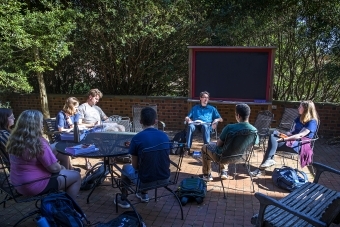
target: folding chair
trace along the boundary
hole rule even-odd
[[[270,126],[274,116],[270,111],[266,110],[264,111],[260,111],[257,116],[255,121],[254,126],[257,129],[257,133],[259,137],[259,144],[261,145],[262,142],[263,149],[265,152],[265,142],[269,135]]]
[[[291,130],[293,126],[294,121],[299,115],[297,108],[285,108],[283,113],[279,124],[277,128],[275,129],[281,132],[285,133]]]
[[[185,144],[175,143],[167,142],[169,143],[162,143],[152,147],[144,149],[141,153],[141,155],[138,159],[139,164],[138,175],[137,179],[131,179],[130,178],[131,182],[126,182],[123,180],[119,180],[119,187],[121,191],[124,189],[128,191],[128,194],[132,194],[141,193],[142,191],[146,191],[155,190],[154,198],[156,203],[158,197],[159,198],[168,195],[160,195],[159,197],[157,193],[159,188],[163,188],[170,192],[176,199],[180,207],[181,213],[181,218],[183,221],[183,211],[181,202],[174,190],[172,190],[169,186],[173,185],[177,185],[180,170],[183,158]],[[154,158],[160,152],[165,152],[169,155],[170,161],[169,172],[170,170],[170,178],[167,182],[167,179],[146,183],[140,177],[147,173],[153,172],[159,166],[164,164],[160,162],[154,162],[152,166],[145,164],[144,160]],[[122,193],[116,193],[116,202],[119,195],[129,203],[135,211],[133,204],[129,201],[127,196]],[[170,149],[179,149],[179,155],[170,155]],[[118,203],[116,203],[116,212],[118,212]],[[122,169],[119,169],[123,174]]]
[[[16,226],[29,217],[30,217],[36,214],[40,213],[40,209],[38,205],[39,201],[48,194],[32,196],[24,196],[17,192],[15,188],[21,186],[33,183],[39,181],[43,180],[50,179],[50,177],[47,177],[32,181],[22,184],[18,185],[14,185],[10,183],[10,165],[3,160],[2,156],[0,156],[0,188],[1,192],[5,194],[4,200],[0,201],[0,204],[3,204],[4,209],[6,205],[6,201],[13,200],[17,203],[30,202],[35,201],[35,205],[36,209],[32,211],[27,214],[12,226]],[[63,176],[65,181],[65,186],[66,184],[66,176],[62,175],[59,175],[54,177]]]
[[[255,192],[253,180],[251,174],[250,176],[249,162],[253,151],[253,147],[257,136],[257,132],[251,130],[246,129],[233,133],[227,134],[226,138],[223,145],[222,152],[219,156],[217,153],[215,157],[208,156],[214,163],[218,164],[219,175],[220,173],[220,166],[223,164],[235,164],[235,170],[234,174],[236,175],[236,163],[244,163],[245,168],[246,168],[251,180],[252,184],[253,192]],[[223,188],[224,198],[226,198],[223,182],[223,178],[220,178],[222,187]],[[235,181],[235,175],[234,178]]]
[[[157,114],[157,105],[155,104],[138,104],[132,106],[132,114],[133,118],[132,125],[132,131],[137,132],[139,132],[143,130],[142,124],[140,122],[140,118],[141,110],[146,107],[150,107],[154,109],[156,112]],[[158,122],[159,123],[154,125],[154,128],[158,129],[158,125],[159,124],[161,124],[162,129],[164,132],[165,124],[163,121],[158,120]]]

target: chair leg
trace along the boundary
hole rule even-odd
[[[248,174],[250,177],[252,184],[252,190],[253,188],[252,192],[254,193],[255,191],[253,179],[251,173],[250,175],[250,170],[249,163],[247,164],[246,162],[245,164]]]
[[[157,187],[155,190],[155,203],[157,200]]]
[[[179,206],[180,206],[181,214],[181,220],[185,219],[184,218],[183,214],[183,210],[181,202],[176,193],[167,186],[164,187],[164,188],[173,194],[178,202]]]
[[[26,215],[14,224],[13,227],[15,227],[21,223],[21,222],[30,217],[41,212],[40,211],[38,208],[37,210],[33,211]]]
[[[223,191],[224,197],[225,200],[226,198],[226,196],[224,187],[223,183],[223,179],[220,177],[220,179]]]

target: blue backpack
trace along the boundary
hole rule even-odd
[[[298,188],[302,186],[304,184],[308,182],[308,180],[307,176],[304,172],[297,169],[294,169],[290,167],[284,166],[280,167],[282,168],[275,168],[272,174],[272,178],[274,185],[275,185],[281,188],[289,191],[293,191]]]
[[[189,201],[194,200],[199,204],[201,204],[206,195],[207,191],[207,187],[206,183],[202,178],[198,178],[190,177],[191,178],[186,178],[181,181],[180,185],[176,191],[177,194],[180,200],[182,205],[185,206]]]
[[[41,200],[41,206],[40,210],[41,212],[41,216],[45,217],[51,227],[83,227],[84,225],[83,220],[88,222],[85,215],[79,206],[67,193],[62,192],[60,193],[53,193],[48,195]]]

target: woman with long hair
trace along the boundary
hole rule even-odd
[[[78,122],[79,120],[79,114],[77,113],[77,109],[79,106],[79,101],[77,98],[73,97],[70,97],[66,99],[66,100],[62,110],[60,111],[59,112],[56,117],[56,122],[55,129],[59,131],[63,131],[68,129],[72,129],[74,126],[74,122]]]
[[[79,121],[80,114],[78,113],[79,101],[76,97],[70,97],[66,99],[66,100],[62,110],[58,112],[57,116],[56,117],[56,121],[55,130],[60,132],[74,128],[74,123]],[[88,158],[85,158],[85,163],[86,169],[90,169],[91,165]],[[65,168],[76,170],[80,172],[80,168],[74,168],[71,164],[71,162],[69,162],[69,166]],[[60,136],[57,136],[56,140],[60,140]]]
[[[26,110],[20,114],[15,127],[12,131],[7,144],[7,151],[9,155],[11,166],[10,180],[15,185],[23,184],[28,182],[35,181],[35,182],[16,187],[16,190],[23,195],[32,195],[45,194],[52,190],[61,190],[65,188],[67,193],[74,199],[79,191],[81,182],[80,172],[67,170],[58,163],[56,157],[53,153],[47,140],[42,136],[43,132],[43,116],[41,112],[37,110]],[[46,177],[52,177],[45,180],[38,180]],[[66,186],[64,176],[57,176],[60,175],[66,175]]]
[[[15,118],[11,109],[5,108],[0,108],[0,154],[4,160],[5,162],[9,163],[9,158],[8,154],[6,150],[6,144],[10,135],[11,129],[11,128],[14,124],[14,122]]]
[[[252,176],[257,176],[261,175],[261,171],[276,164],[273,158],[276,152],[277,151],[281,151],[295,153],[295,154],[299,152],[299,146],[291,146],[292,142],[303,138],[312,139],[317,131],[318,125],[318,115],[315,106],[313,102],[309,100],[301,102],[298,108],[299,116],[294,120],[294,124],[291,131],[286,133],[286,135],[279,137],[275,132],[271,134],[268,143],[267,149],[264,156],[263,160],[259,168],[252,172],[251,171]]]

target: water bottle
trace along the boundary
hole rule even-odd
[[[80,134],[78,124],[78,122],[74,122],[74,131],[73,129],[74,133],[74,142],[79,143],[80,141]]]
[[[41,216],[37,216],[39,217],[36,217],[36,222],[38,227],[50,227],[49,223],[48,222],[45,217]]]

